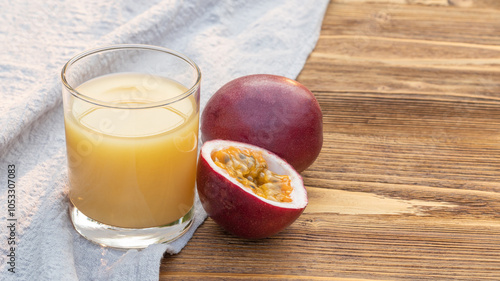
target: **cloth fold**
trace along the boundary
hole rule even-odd
[[[0,145],[0,230],[2,242],[0,249],[0,280],[158,280],[160,260],[165,253],[178,254],[207,216],[198,200],[195,206],[195,224],[185,236],[169,244],[153,245],[145,249],[123,251],[101,247],[86,240],[73,230],[68,213],[68,189],[60,75],[61,68],[70,57],[89,48],[118,43],[138,43],[163,46],[186,54],[198,64],[202,72],[201,95],[201,110],[214,92],[228,81],[247,74],[266,73],[296,78],[317,41],[328,0],[299,1],[295,0],[224,1],[216,0],[154,0],[145,4],[135,0],[87,1],[77,2],[68,0],[30,1],[14,1],[2,0],[0,6],[3,15],[0,19]],[[9,195],[15,195],[15,204],[9,207],[8,203]],[[9,264],[11,253],[15,253],[14,264]],[[10,222],[16,224],[13,232],[8,227]],[[15,184],[10,186],[6,182],[11,178]]]

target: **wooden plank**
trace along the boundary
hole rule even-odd
[[[485,221],[478,223],[473,220],[464,220],[458,223],[452,219],[431,219],[423,217],[415,217],[410,220],[396,216],[342,215],[314,213],[307,213],[287,230],[276,237],[257,241],[247,241],[232,237],[219,229],[211,220],[207,221],[187,247],[180,255],[169,257],[169,262],[161,264],[164,279],[179,277],[179,272],[191,272],[191,276],[206,277],[206,273],[228,277],[239,274],[263,280],[272,276],[278,278],[296,276],[301,278],[334,277],[357,278],[373,280],[391,279],[446,280],[494,280],[500,278],[500,228]]]
[[[376,3],[380,4],[417,5],[440,6],[448,6],[464,8],[474,8],[476,9],[481,8],[496,9],[500,9],[500,2],[493,0],[334,0],[331,2],[340,3],[355,4],[353,3],[361,4],[372,4]]]
[[[357,3],[332,3],[327,11],[322,30],[322,35],[340,35],[371,36],[375,35],[390,38],[406,38],[426,40],[433,40],[441,42],[457,42],[481,44],[498,44],[500,40],[498,33],[500,21],[498,16],[500,11],[495,9],[488,8],[480,9],[466,9],[453,6],[430,6],[413,4],[403,5],[388,3],[365,4]]]

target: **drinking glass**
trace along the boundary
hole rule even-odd
[[[68,168],[70,208],[70,217],[75,228],[82,236],[101,245],[118,248],[144,248],[151,244],[169,242],[179,237],[188,230],[192,222],[195,193],[195,182],[198,140],[200,91],[201,72],[196,63],[181,53],[161,47],[145,45],[116,45],[89,50],[77,55],[66,63],[61,73]]]

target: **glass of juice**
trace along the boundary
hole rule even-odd
[[[119,248],[143,248],[152,244],[172,241],[186,232],[192,223],[195,192],[195,182],[198,142],[200,87],[201,73],[195,62],[179,52],[160,47],[144,45],[116,45],[86,51],[70,59],[63,68],[61,73],[68,166],[70,214],[75,229],[86,238],[103,246]]]

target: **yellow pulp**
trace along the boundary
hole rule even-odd
[[[269,170],[265,160],[260,152],[232,147],[219,150],[212,153],[212,159],[217,166],[227,171],[229,175],[251,190],[257,195],[270,200],[278,202],[292,202],[290,195],[292,191],[291,182],[289,177],[285,175],[279,175]]]
[[[198,112],[193,96],[166,106],[143,109],[120,109],[97,106],[72,97],[70,111],[65,112],[65,120],[70,186],[69,200],[85,215],[97,221],[110,225],[127,228],[140,228],[160,226],[170,223],[184,216],[193,207],[196,169],[198,128]],[[174,81],[149,75],[134,73],[124,73],[98,77],[83,84],[76,89],[82,94],[110,102],[132,105],[167,99],[183,93],[188,89]]]

